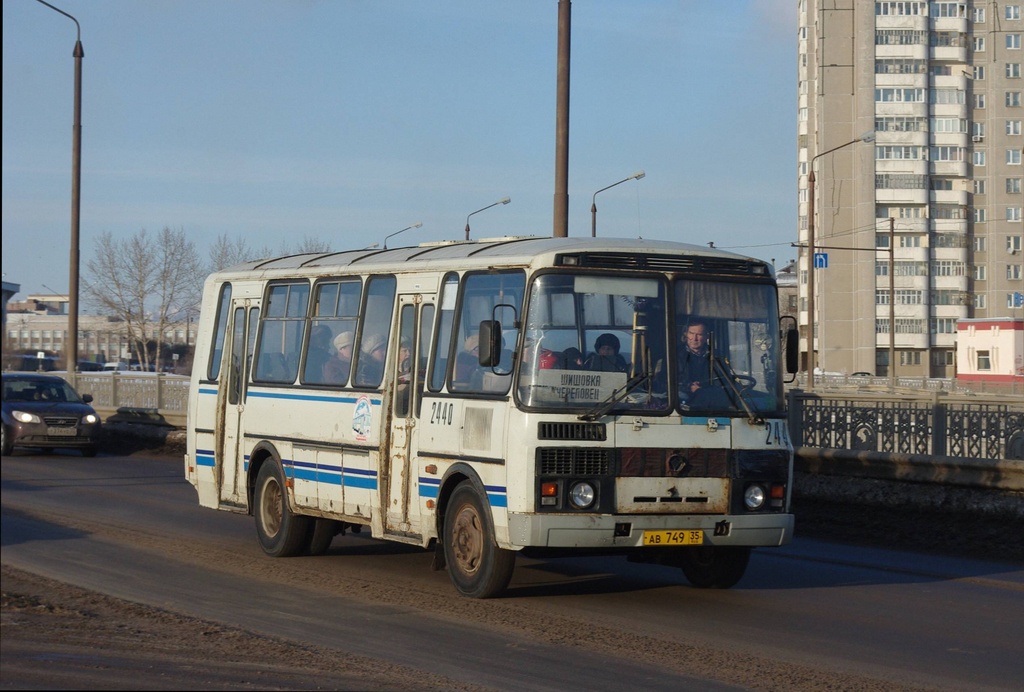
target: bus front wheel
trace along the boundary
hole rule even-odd
[[[292,513],[288,507],[283,472],[278,462],[268,459],[260,469],[257,478],[254,513],[259,542],[264,552],[273,557],[287,557],[297,555],[307,547],[310,534],[310,518]]]
[[[751,547],[726,547],[702,546],[683,549],[680,555],[680,566],[686,578],[694,587],[726,589],[736,585],[744,574],[750,557]]]
[[[457,591],[462,595],[473,598],[489,598],[500,594],[510,582],[515,562],[515,552],[497,547],[489,514],[484,503],[470,481],[463,481],[454,491],[449,501],[445,515],[443,540],[445,557],[450,577]]]

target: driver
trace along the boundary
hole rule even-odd
[[[702,318],[692,318],[681,336],[682,348],[679,360],[679,370],[680,394],[683,399],[688,399],[698,392],[702,387],[708,386],[711,380],[711,366],[709,354],[707,324]]]

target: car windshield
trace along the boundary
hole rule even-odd
[[[35,378],[26,378],[6,377],[3,381],[3,400],[9,402],[62,402],[81,403],[81,399],[72,387],[63,380],[42,380]]]
[[[524,407],[572,411],[585,418],[634,411],[667,411],[673,407],[685,415],[743,415],[751,418],[782,411],[782,382],[779,364],[779,326],[776,291],[772,284],[727,282],[721,280],[675,279],[670,286],[664,277],[551,272],[538,275],[532,282],[525,323],[523,356],[518,366],[517,397]]]

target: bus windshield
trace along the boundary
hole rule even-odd
[[[620,275],[544,273],[533,279],[525,323],[523,358],[520,362],[517,395],[524,407],[578,412],[585,416],[636,411],[667,412],[674,407],[684,414],[756,416],[782,410],[777,299],[772,285],[688,279],[676,279],[666,300],[667,280],[658,276],[633,277]]]

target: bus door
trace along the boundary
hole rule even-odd
[[[384,515],[385,533],[412,536],[420,534],[416,468],[413,462],[416,455],[416,429],[422,395],[434,313],[433,297],[420,294],[399,294],[398,355],[394,362],[394,372],[387,380],[392,388],[388,457],[381,470],[381,499],[386,509]]]
[[[229,327],[231,336],[225,356],[228,366],[219,381],[218,403],[222,408],[218,416],[220,421],[216,457],[221,503],[235,505],[245,505],[245,470],[246,452],[243,442],[244,435],[243,420],[247,384],[259,313],[258,299],[244,298],[232,300],[231,316]]]

